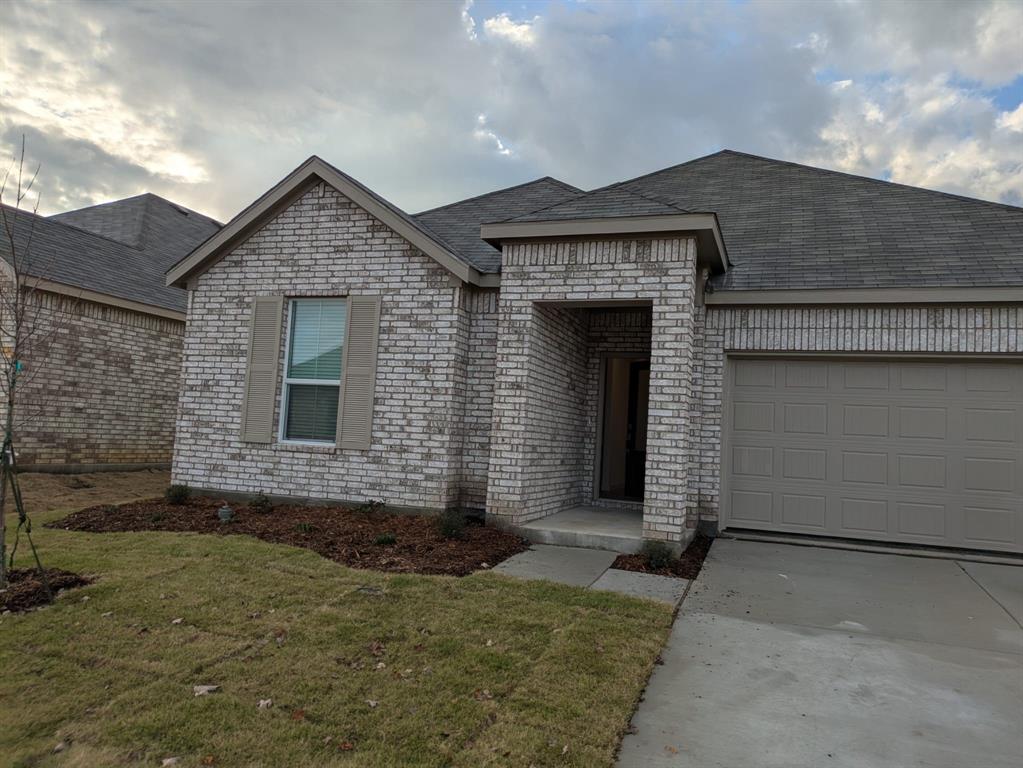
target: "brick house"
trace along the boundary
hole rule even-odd
[[[216,221],[150,193],[47,217],[5,208],[23,266],[28,255],[26,274],[34,288],[33,327],[41,343],[22,361],[25,367],[18,391],[16,449],[22,470],[53,471],[84,471],[169,465],[171,459],[188,293],[165,285],[164,271],[219,229]],[[6,236],[0,240],[0,265],[10,277],[10,244]]]
[[[546,541],[583,541],[628,551],[646,537],[682,544],[702,526],[1019,552],[1023,545],[1023,209],[725,151],[587,193],[549,177],[410,216],[316,156],[307,161],[168,272],[168,284],[188,289],[190,299],[173,470],[174,480],[208,491],[350,501],[380,499],[397,508],[473,510]]]

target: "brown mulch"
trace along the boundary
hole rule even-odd
[[[528,542],[513,534],[469,520],[460,539],[445,539],[437,529],[435,518],[422,515],[399,515],[342,507],[276,506],[270,511],[256,511],[244,505],[231,505],[235,513],[234,521],[222,523],[216,514],[224,501],[206,497],[195,497],[180,505],[172,505],[162,499],[152,499],[113,506],[90,507],[48,524],[48,527],[88,532],[169,531],[215,534],[246,534],[266,541],[308,548],[323,556],[351,567],[392,572],[453,575],[462,576],[493,565],[528,548]],[[377,544],[376,539],[383,534],[392,534],[395,540],[393,544]]]
[[[616,569],[684,578],[691,580],[696,578],[700,571],[713,540],[704,534],[696,534],[679,559],[672,561],[667,567],[659,569],[653,569],[647,566],[645,557],[641,554],[619,555],[611,566]]]
[[[47,603],[45,588],[38,572],[35,568],[19,568],[8,571],[8,589],[0,591],[0,611],[22,612]],[[60,591],[91,584],[91,579],[64,570],[53,568],[45,568],[50,587],[54,596]]]

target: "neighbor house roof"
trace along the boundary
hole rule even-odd
[[[480,227],[483,223],[521,215],[573,199],[584,194],[582,190],[548,176],[533,181],[499,190],[415,214],[413,218],[440,236],[482,273],[499,273],[501,262],[501,251],[480,238]]]
[[[732,269],[713,279],[714,288],[730,290],[823,289],[1023,286],[1023,209],[726,150],[601,189],[600,193],[621,189],[688,210],[714,211],[718,217]]]
[[[110,238],[141,250],[164,262],[164,269],[168,268],[218,230],[222,224],[209,217],[154,194],[145,194],[54,215],[49,218]]]
[[[30,240],[28,266],[23,270],[32,277],[44,279],[43,288],[98,301],[103,301],[180,318],[187,308],[187,294],[181,289],[165,286],[163,275],[167,267],[219,229],[218,222],[153,195],[142,196],[46,217],[6,206],[4,211],[15,232],[15,241],[22,257]],[[0,237],[0,254],[8,263],[11,259],[9,242],[6,236]]]

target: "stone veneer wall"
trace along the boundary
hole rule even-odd
[[[97,468],[170,463],[173,448],[175,412],[185,322],[50,293],[39,293],[38,337],[42,342],[37,355],[28,357],[19,385],[16,415],[18,461],[24,468],[48,469]]]
[[[321,184],[311,189],[197,279],[185,341],[185,354],[173,472],[174,481],[198,487],[238,492],[359,501],[379,498],[391,505],[435,509],[459,505],[468,339],[472,326],[459,288],[446,270],[328,185]],[[339,296],[361,292],[383,295],[371,446],[368,450],[337,450],[332,446],[244,443],[239,440],[239,423],[246,364],[251,297],[256,295]],[[275,423],[279,423],[281,381],[279,377]],[[281,363],[287,324],[286,317],[281,329]]]
[[[649,301],[651,305],[651,377],[644,524],[644,536],[680,542],[687,537],[688,431],[693,334],[695,239],[683,237],[509,243],[504,246],[494,404],[487,512],[495,519],[517,525],[553,511],[547,500],[549,490],[536,491],[538,482],[551,475],[551,470],[536,463],[548,432],[549,406],[534,375],[552,365],[542,334],[558,317],[535,302]],[[569,490],[558,498],[569,498]],[[579,311],[558,309],[562,313]]]
[[[722,398],[726,355],[730,352],[817,352],[897,354],[933,353],[940,354],[1023,353],[1023,306],[933,306],[801,307],[708,307],[696,318],[699,338],[694,377],[694,416],[692,420],[690,460],[694,472],[690,489],[690,504],[703,519],[716,520],[719,513]],[[695,524],[695,514],[688,523]]]

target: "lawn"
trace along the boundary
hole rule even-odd
[[[671,624],[671,611],[662,605],[541,582],[522,583],[485,572],[463,578],[387,574],[349,569],[306,550],[251,539],[165,532],[88,534],[36,527],[36,539],[46,564],[97,576],[93,585],[64,594],[52,607],[0,619],[0,765],[63,766],[160,765],[165,758],[179,757],[177,765],[270,766],[608,766]],[[118,486],[106,499],[98,489],[85,489],[82,505],[128,500],[139,492]],[[61,516],[69,507],[50,503],[36,523]],[[219,685],[213,694],[194,697],[195,685]]]

